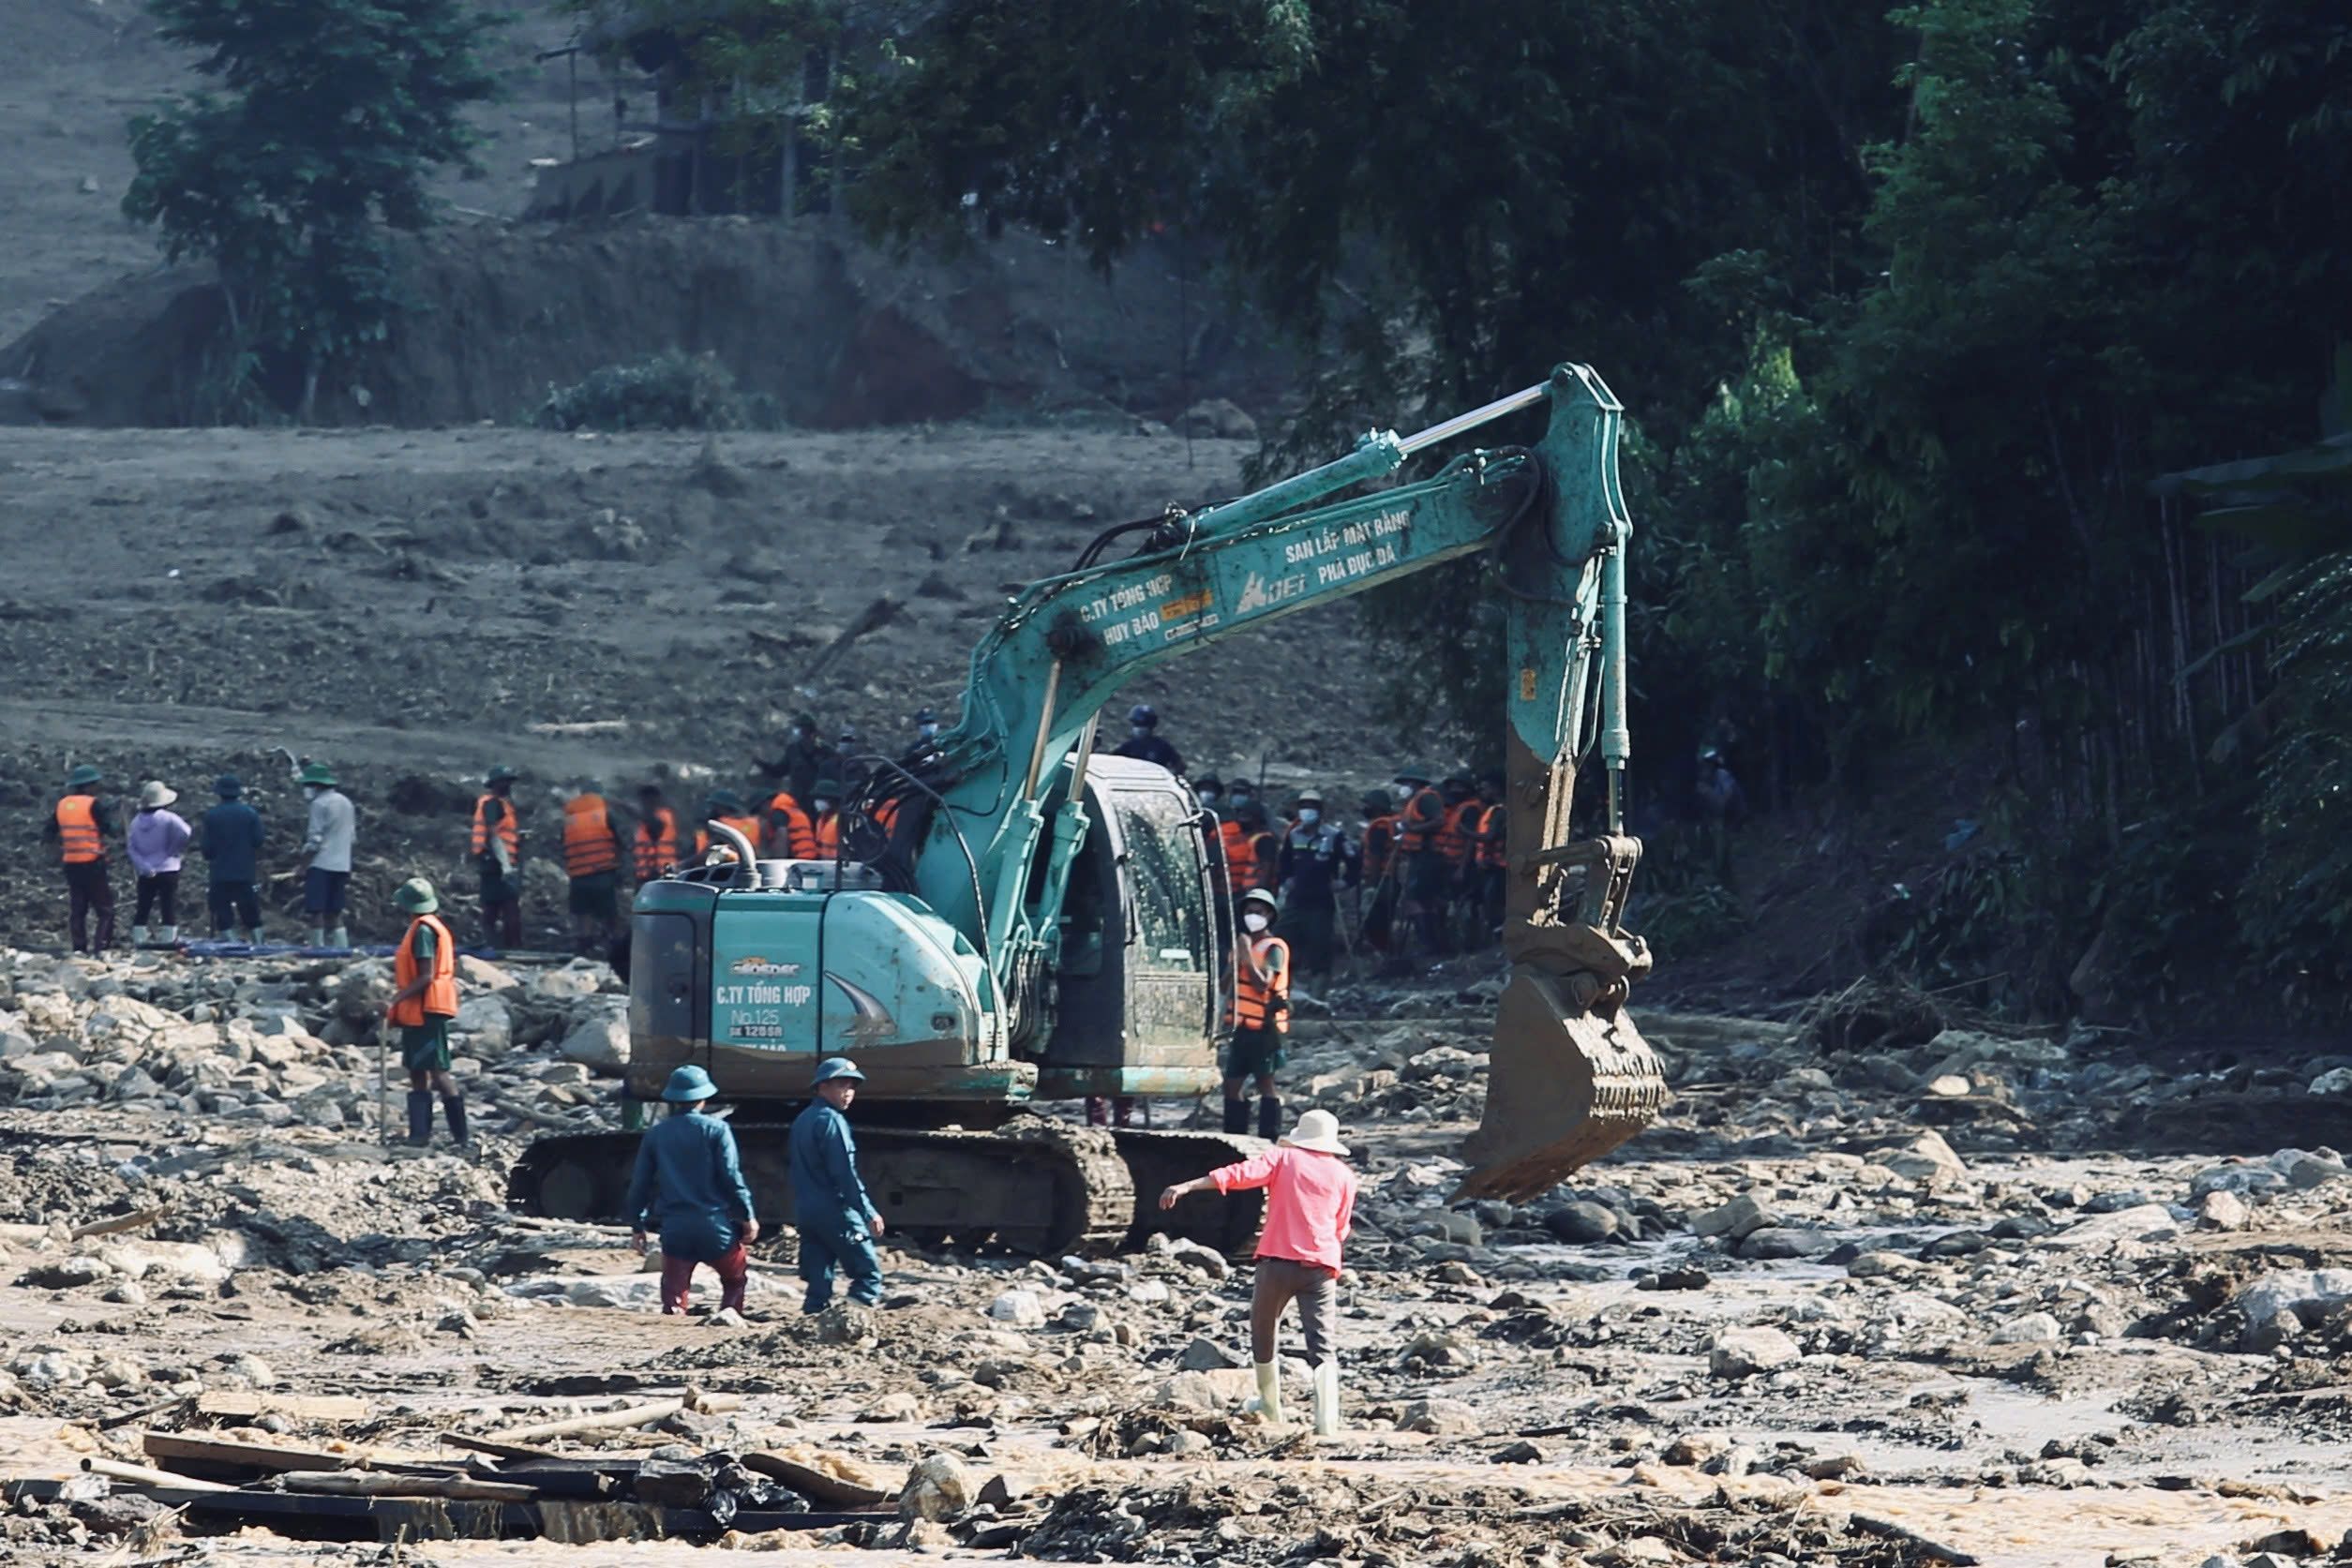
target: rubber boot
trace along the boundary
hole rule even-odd
[[[1281,1100],[1276,1096],[1263,1096],[1258,1102],[1258,1136],[1268,1141],[1276,1139],[1280,1133],[1281,1122]]]
[[[1249,1115],[1246,1102],[1239,1099],[1228,1098],[1223,1103],[1223,1132],[1230,1134],[1246,1134],[1249,1125]]]
[[[131,941],[134,948],[145,947],[148,943],[150,934],[150,929],[143,925],[134,924],[131,928]]]
[[[409,1128],[408,1142],[413,1146],[425,1146],[430,1140],[432,1097],[430,1090],[412,1089],[407,1094],[407,1104]]]
[[[327,932],[325,946],[333,948],[348,950],[351,945],[349,940],[347,928],[338,926]]]
[[[311,927],[307,931],[307,946],[316,948],[324,948],[327,945],[327,930],[322,927]]]
[[[178,937],[178,927],[174,925],[167,925],[158,929],[157,938],[159,943],[166,946],[177,945]]]
[[[1340,1396],[1339,1370],[1336,1359],[1326,1359],[1312,1369],[1312,1420],[1315,1436],[1327,1438],[1337,1435],[1340,1429]]]
[[[1285,1425],[1281,1397],[1281,1377],[1279,1362],[1254,1363],[1254,1367],[1258,1395],[1245,1401],[1245,1411],[1261,1414],[1268,1426],[1279,1426]]]
[[[470,1142],[464,1101],[461,1095],[453,1094],[442,1096],[442,1104],[452,1141],[462,1147]]]

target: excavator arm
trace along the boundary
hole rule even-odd
[[[1619,1006],[1650,957],[1620,922],[1640,844],[1622,831],[1623,773],[1630,750],[1625,716],[1625,556],[1631,533],[1616,474],[1621,406],[1589,367],[1564,365],[1543,383],[1412,436],[1368,434],[1349,456],[1221,506],[1168,515],[1134,556],[1034,583],[1015,599],[974,654],[960,723],[920,770],[921,792],[934,804],[912,864],[917,891],[985,954],[1016,1044],[1031,1034],[1059,953],[1061,906],[1071,865],[1088,831],[1083,780],[1101,706],[1140,672],[1280,617],[1483,551],[1506,613],[1507,889],[1505,945],[1513,970],[1500,1007],[1485,1121],[1472,1143],[1467,1194],[1525,1197],[1638,1132],[1664,1098],[1655,1061]],[[1392,474],[1416,453],[1538,402],[1550,404],[1549,428],[1534,446],[1468,451],[1426,479],[1333,501],[1328,498]],[[1574,843],[1568,824],[1578,767],[1596,751],[1608,773],[1603,832]]]

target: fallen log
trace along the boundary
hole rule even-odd
[[[801,685],[811,684],[857,640],[880,629],[895,618],[904,606],[900,602],[888,595],[881,595],[869,602],[848,624],[830,640],[805,668],[801,678]]]
[[[280,1447],[223,1438],[149,1431],[142,1435],[142,1450],[149,1458],[159,1461],[171,1460],[263,1473],[348,1469],[367,1463],[369,1456],[363,1452],[337,1453],[322,1450]]]
[[[862,1486],[812,1466],[774,1453],[754,1453],[742,1456],[741,1462],[745,1469],[780,1482],[811,1500],[849,1508],[872,1507],[888,1501],[893,1494],[882,1488]]]
[[[149,1467],[96,1456],[86,1456],[81,1460],[81,1469],[87,1472],[148,1487],[166,1487],[175,1489],[223,1492],[235,1491],[237,1487],[220,1483],[202,1480]]]
[[[143,1228],[167,1217],[172,1211],[167,1205],[149,1208],[127,1215],[89,1222],[73,1229],[68,1232],[68,1241],[118,1233]]]
[[[680,1412],[719,1413],[742,1408],[741,1396],[690,1393],[685,1397],[657,1401],[547,1423],[503,1429],[487,1434],[489,1441],[505,1443],[524,1443],[590,1432],[619,1430],[653,1425]]]
[[[288,1471],[276,1479],[284,1491],[321,1495],[389,1498],[425,1497],[461,1501],[526,1502],[537,1500],[540,1495],[536,1487],[509,1482],[487,1481],[463,1475],[420,1476],[370,1471],[339,1470],[325,1471]]]
[[[487,1097],[496,1108],[526,1123],[562,1130],[577,1131],[582,1128],[583,1123],[525,1105],[504,1097],[492,1095]]]

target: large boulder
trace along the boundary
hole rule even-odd
[[[627,1069],[630,1043],[625,1002],[615,997],[583,1008],[560,1041],[559,1050],[563,1058],[581,1063],[601,1074],[617,1077]]]
[[[2243,1313],[2249,1325],[2247,1349],[2267,1350],[2280,1341],[2285,1318],[2291,1318],[2305,1327],[2313,1327],[2352,1302],[2352,1269],[2276,1270],[2264,1274],[2241,1289],[2230,1303]]]
[[[1773,1371],[1798,1362],[1803,1350],[1785,1332],[1768,1325],[1751,1325],[1720,1330],[1710,1344],[1709,1375],[1715,1379],[1737,1380]]]

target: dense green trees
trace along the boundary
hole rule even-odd
[[[420,230],[430,217],[426,183],[440,165],[464,162],[472,141],[463,112],[496,86],[480,52],[490,19],[461,0],[149,0],[162,36],[195,52],[197,69],[225,91],[187,96],[131,124],[131,149],[139,170],[122,203],[132,219],[157,225],[169,257],[208,256],[218,267],[230,316],[229,346],[217,383],[222,412],[240,416],[271,400],[308,418],[322,376],[383,338],[398,302],[385,250],[386,229]]]
[[[2299,591],[2289,657],[2315,676],[2282,694],[2240,542],[2150,487],[2163,472],[2307,441],[2332,345],[2352,331],[2352,13],[2285,0],[1925,0],[1895,9],[1827,0],[1501,0],[1471,9],[1422,0],[949,1],[906,25],[903,68],[877,81],[849,119],[870,217],[906,235],[1019,220],[1065,231],[1109,261],[1154,222],[1215,238],[1243,280],[1326,351],[1327,370],[1296,429],[1303,452],[1370,418],[1399,422],[1526,382],[1564,352],[1599,365],[1636,413],[1640,685],[1654,815],[1671,815],[1681,758],[1699,739],[1729,739],[1757,790],[1864,803],[1904,741],[1935,737],[1989,826],[1874,932],[1880,952],[1954,978],[2002,970],[2011,1001],[2052,1006],[2095,931],[2107,966],[2150,1000],[2245,956],[2341,1000],[2335,933],[2352,922],[2351,852],[2321,856],[2297,829],[2352,748],[2342,687],[2352,587],[2325,570]],[[1488,665],[1449,633],[1477,609],[1466,573],[1430,640],[1427,595],[1373,609],[1414,650],[1416,694],[1452,689],[1482,713]],[[2255,809],[2257,752],[2274,785]]]

